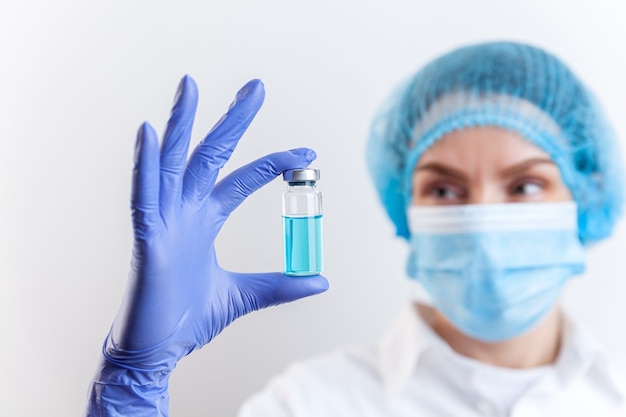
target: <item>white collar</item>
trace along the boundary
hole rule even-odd
[[[394,321],[380,342],[378,349],[378,363],[385,389],[390,396],[398,395],[409,381],[418,364],[420,358],[429,349],[447,349],[450,354],[459,356],[421,318],[415,306],[412,302],[408,307],[405,307]],[[596,383],[602,384],[604,389],[614,394],[616,400],[621,402],[625,400],[621,383],[609,368],[606,354],[587,330],[573,321],[568,315],[564,313],[563,339],[560,352],[554,367],[561,386],[566,387],[579,378],[591,375]],[[471,368],[467,367],[468,376],[459,375],[460,378],[471,376]]]

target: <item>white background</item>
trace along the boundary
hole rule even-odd
[[[314,2],[269,1],[54,1],[1,2],[0,20],[0,416],[66,416],[82,414],[89,380],[96,366],[101,346],[121,298],[130,260],[131,234],[128,203],[135,131],[145,119],[162,132],[179,78],[191,73],[200,87],[200,101],[193,143],[199,141],[226,108],[236,90],[250,78],[263,78],[267,92],[266,103],[225,170],[230,170],[267,152],[308,145],[318,151],[325,205],[326,273],[332,285],[327,294],[253,314],[236,322],[208,346],[182,361],[171,379],[171,414],[190,416],[234,415],[238,404],[291,362],[347,343],[374,344],[387,323],[409,297],[412,288],[404,275],[405,245],[396,237],[374,194],[364,165],[364,145],[371,116],[392,87],[426,62],[449,49],[472,42],[499,39],[531,42],[558,54],[599,95],[622,138],[626,138],[625,104],[626,72],[624,8],[619,1],[356,1],[319,0]],[[611,352],[626,351],[626,337],[622,322],[626,314],[626,231],[622,225],[612,239],[590,252],[587,276],[571,282],[563,299],[575,316],[586,323]],[[245,271],[281,270],[280,181],[276,181],[247,200],[227,224],[218,241],[218,254],[224,267]]]

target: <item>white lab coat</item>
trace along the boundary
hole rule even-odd
[[[491,366],[457,354],[422,321],[415,308],[410,306],[400,314],[378,346],[372,349],[348,348],[293,365],[283,374],[271,380],[264,390],[247,401],[240,410],[239,417],[311,417],[330,416],[353,417],[384,416],[435,416],[439,417],[502,416],[524,417],[541,416],[604,416],[626,416],[626,393],[623,383],[609,366],[606,355],[586,330],[566,316],[560,354],[554,365],[527,370],[513,370]]]

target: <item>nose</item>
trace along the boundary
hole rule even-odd
[[[469,197],[466,202],[469,204],[498,204],[507,202],[505,196],[498,187],[490,186],[487,184],[478,184],[471,187],[469,191]]]

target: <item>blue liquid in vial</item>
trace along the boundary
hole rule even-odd
[[[323,269],[322,215],[317,216],[303,217],[293,217],[283,216],[284,248],[284,273],[288,275],[301,276],[314,275],[320,273]]]

